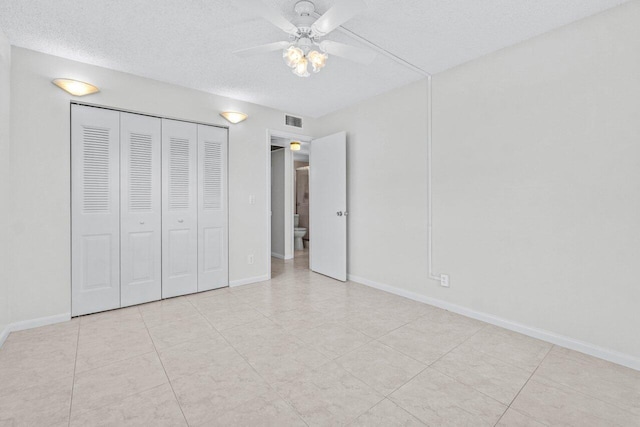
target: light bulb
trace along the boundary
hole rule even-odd
[[[316,73],[320,71],[326,64],[327,54],[321,53],[313,49],[307,56],[313,67],[313,71]]]
[[[303,56],[298,62],[296,66],[292,70],[294,74],[300,77],[307,77],[310,75],[307,69],[308,62],[306,57]]]
[[[295,67],[304,56],[304,52],[298,47],[292,45],[287,49],[283,51],[283,58],[288,67]]]

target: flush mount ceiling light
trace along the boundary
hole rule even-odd
[[[290,147],[291,151],[300,151],[301,149],[301,143],[297,141],[294,141],[290,142]]]
[[[229,111],[226,111],[219,114],[228,121],[233,124],[236,124],[241,122],[247,119],[248,115],[240,112]]]
[[[312,2],[304,0],[297,2],[294,9],[299,16],[293,23],[289,21],[276,10],[266,5],[260,0],[242,0],[247,4],[269,21],[289,34],[290,41],[276,42],[234,52],[241,56],[249,56],[283,49],[283,58],[287,66],[291,68],[293,73],[301,78],[310,76],[308,69],[309,63],[314,73],[318,73],[326,64],[329,54],[367,65],[375,59],[376,53],[348,45],[327,40],[320,40],[326,35],[363,10],[366,6],[362,0],[342,0],[317,19],[314,18],[315,6]]]
[[[95,86],[88,83],[71,79],[57,78],[52,81],[52,83],[74,96],[83,96],[99,92],[101,90]]]

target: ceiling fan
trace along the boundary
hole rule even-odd
[[[294,9],[299,16],[292,23],[276,10],[265,4],[260,0],[243,0],[244,3],[251,7],[266,19],[289,35],[289,41],[275,42],[233,52],[241,56],[249,56],[282,50],[283,59],[296,76],[309,77],[308,66],[310,62],[314,72],[319,72],[326,64],[329,54],[367,65],[375,59],[377,53],[323,38],[367,7],[362,0],[341,0],[318,18],[314,18],[315,6],[311,1],[303,0],[296,3]]]

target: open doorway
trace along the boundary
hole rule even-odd
[[[294,214],[294,257],[300,256],[304,253],[308,255],[308,251],[310,244],[310,221],[309,200],[310,196],[309,191],[309,175],[310,171],[309,156],[308,152],[300,152],[294,152],[294,205],[295,209]]]
[[[268,131],[268,191],[270,204],[268,213],[269,225],[268,253],[270,278],[276,277],[284,271],[285,267],[309,270],[309,229],[310,225],[309,196],[309,145],[311,138],[306,136],[274,131]],[[298,143],[299,150],[292,150],[291,142]]]

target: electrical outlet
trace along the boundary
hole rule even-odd
[[[254,263],[254,256],[255,255],[252,254],[248,255],[248,263],[249,265],[253,265]]]
[[[444,274],[441,274],[440,277],[440,282],[441,286],[445,287],[449,287],[449,276]]]

